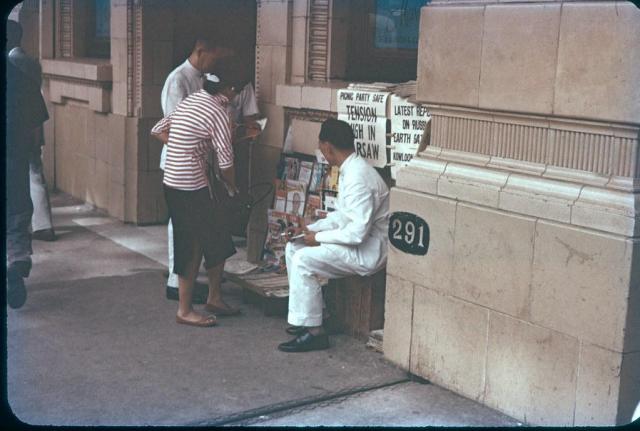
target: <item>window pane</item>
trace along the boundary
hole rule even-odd
[[[96,38],[101,39],[106,39],[110,38],[110,0],[95,0],[95,9],[96,13],[95,20],[95,34]]]
[[[418,43],[420,8],[429,2],[429,0],[376,0],[375,40],[374,44],[375,48],[382,49],[418,49]]]

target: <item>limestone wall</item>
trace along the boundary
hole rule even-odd
[[[426,102],[489,109],[621,122],[639,123],[640,117],[640,88],[631,84],[640,79],[640,57],[631,55],[637,48],[640,37],[638,25],[640,11],[633,3],[625,1],[511,1],[436,1],[429,7],[422,9],[418,77],[418,98]]]
[[[391,198],[392,211],[411,211],[426,220],[431,232],[429,251],[425,257],[409,256],[390,246],[389,252],[385,333],[385,355],[410,371],[527,422],[548,425],[610,424],[627,421],[638,398],[640,360],[637,312],[639,305],[638,241],[632,238],[555,222],[541,216],[527,215],[472,202],[464,198],[464,192],[475,193],[473,182],[461,186],[456,199],[437,191],[448,180],[429,175],[426,169],[418,173],[427,181],[416,182],[402,170]],[[432,181],[437,190],[430,194],[426,184]],[[628,376],[626,381],[620,378],[621,373]]]
[[[640,396],[640,299],[637,185],[637,156],[640,100],[637,86],[640,37],[640,11],[627,2],[511,2],[439,0],[423,8],[419,48],[418,99],[428,104],[433,121],[430,147],[399,172],[391,200],[392,211],[411,211],[426,220],[431,230],[430,246],[426,257],[411,256],[389,247],[384,355],[414,373],[533,425],[607,425],[628,423]]]
[[[257,0],[256,48],[256,94],[261,114],[267,117],[269,123],[252,151],[252,162],[251,182],[254,184],[266,182],[271,183],[276,176],[277,167],[285,136],[285,120],[284,107],[276,105],[276,87],[288,81],[291,75],[293,19],[306,15],[306,0]],[[266,232],[267,210],[272,202],[270,196],[253,209],[249,225],[248,236],[248,258],[252,261],[260,261]],[[298,46],[306,41],[296,40]]]

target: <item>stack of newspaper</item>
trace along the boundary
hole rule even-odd
[[[380,330],[375,330],[370,332],[369,338],[366,344],[366,347],[381,353],[383,353],[383,329],[378,329]]]

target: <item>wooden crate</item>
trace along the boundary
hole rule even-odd
[[[386,271],[382,270],[372,276],[352,276],[340,279],[331,280],[323,286],[323,294],[329,316],[324,323],[326,329],[330,334],[341,333],[346,333],[360,339],[367,340],[371,331],[383,328],[386,278]],[[258,305],[267,316],[286,316],[288,309],[288,280],[286,275],[256,272],[240,275],[224,273],[228,279],[242,287],[243,291],[243,301]]]
[[[386,271],[384,269],[370,276],[352,276],[340,279],[330,280],[328,285],[324,289],[324,296],[329,315],[325,323],[327,330],[332,333],[343,332],[363,340],[367,340],[371,331],[384,328],[384,320],[385,291],[386,281]]]

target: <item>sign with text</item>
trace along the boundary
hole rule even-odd
[[[414,214],[406,212],[393,212],[390,217],[388,235],[391,243],[394,247],[406,253],[416,255],[426,255],[428,250],[430,235],[429,227],[426,221]]]
[[[386,138],[386,105],[389,92],[382,92],[347,89],[340,89],[337,95],[338,119],[345,121],[350,124],[354,132],[356,152],[375,167],[381,168],[387,165]]]
[[[392,178],[396,179],[396,173],[399,168],[408,164],[417,152],[419,147],[422,136],[430,119],[429,113],[425,107],[411,103],[406,99],[392,94],[390,101],[391,131],[391,170]]]

